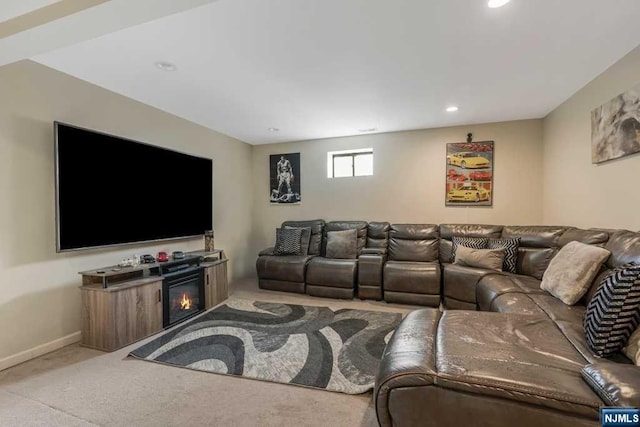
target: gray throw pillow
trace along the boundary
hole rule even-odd
[[[458,246],[454,263],[459,265],[487,269],[489,270],[502,271],[505,254],[505,248],[495,249],[475,249],[462,246]]]
[[[304,255],[304,256],[308,255],[310,241],[311,239],[311,227],[299,227],[285,226],[285,229],[298,229],[302,230],[301,243],[301,250],[300,255]]]
[[[327,232],[326,258],[343,259],[357,259],[357,229],[348,229],[350,230],[331,231]]]
[[[278,228],[276,231],[276,243],[274,249],[274,255],[300,255],[301,249],[301,243],[302,229],[286,229]]]
[[[472,237],[458,236],[454,236],[452,238],[451,263],[455,262],[456,253],[459,246],[464,246],[468,248],[481,249],[487,248],[488,238],[484,237]]]
[[[551,261],[543,276],[540,287],[568,305],[572,305],[579,301],[588,290],[592,282],[603,264],[611,254],[608,250],[576,241],[572,241],[563,247]]]

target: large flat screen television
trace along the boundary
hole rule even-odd
[[[212,230],[213,214],[213,187],[212,160],[182,153],[66,124],[55,122],[56,200],[57,252],[201,236],[207,230]]]

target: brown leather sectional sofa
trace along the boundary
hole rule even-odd
[[[640,406],[640,369],[621,354],[607,360],[596,356],[587,345],[583,328],[584,311],[602,279],[610,269],[629,262],[640,263],[640,233],[623,230],[583,230],[572,227],[477,225],[391,225],[377,223],[368,226],[366,242],[348,277],[353,279],[353,290],[359,297],[436,306],[441,300],[446,310],[431,308],[413,311],[402,321],[387,346],[382,359],[374,393],[378,422],[384,426],[457,426],[462,425],[485,426],[599,426],[599,408],[606,406]],[[559,249],[573,240],[604,247],[612,253],[584,298],[573,306],[566,305],[540,288],[542,275]],[[452,236],[499,237],[520,237],[516,274],[460,266],[450,262]],[[277,260],[264,250],[257,263],[261,288],[305,292],[305,276],[302,264],[314,262],[301,257],[296,261]],[[326,282],[327,289],[334,287],[329,270],[325,270],[326,280],[314,277],[313,282]]]

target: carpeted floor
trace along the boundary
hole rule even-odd
[[[375,415],[370,392],[360,395],[349,395],[223,375],[216,375],[141,361],[126,357],[128,353],[153,338],[140,342],[112,353],[106,353],[73,345],[4,371],[0,372],[0,425],[5,426],[211,426],[316,426],[376,426]],[[345,308],[405,313],[418,307],[357,300],[347,301],[307,297],[309,296],[258,290],[256,280],[243,280],[232,284],[232,294],[234,298],[306,305],[326,306],[335,310]]]

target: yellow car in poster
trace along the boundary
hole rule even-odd
[[[456,153],[452,153],[447,156],[447,164],[452,165],[459,166],[463,168],[488,168],[490,165],[490,161],[486,158],[482,156],[478,155],[473,152],[460,152]]]
[[[489,201],[490,192],[485,189],[470,185],[466,185],[457,189],[453,189],[447,192],[447,201],[450,202],[472,202]]]

